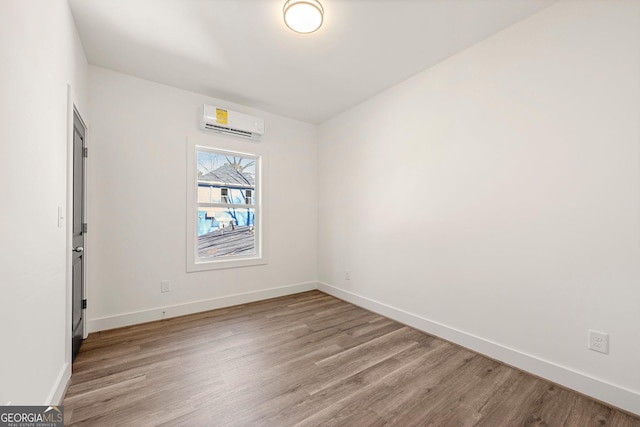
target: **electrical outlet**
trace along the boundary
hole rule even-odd
[[[171,287],[170,286],[170,281],[168,280],[165,280],[161,281],[161,292],[170,292]]]
[[[345,269],[345,280],[351,280],[351,270],[347,269],[346,271]]]
[[[595,351],[606,354],[610,353],[609,352],[609,335],[606,333],[600,332],[593,330],[588,330],[588,348]]]

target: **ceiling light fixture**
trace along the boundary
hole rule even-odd
[[[315,0],[288,0],[285,4],[283,10],[285,24],[292,30],[299,33],[310,33],[316,31],[322,25],[324,12],[323,8],[319,1]]]

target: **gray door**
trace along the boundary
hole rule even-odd
[[[83,328],[84,282],[84,226],[85,220],[84,209],[85,187],[84,183],[85,151],[85,126],[74,110],[73,158],[73,212],[72,245],[73,249],[72,260],[72,360],[76,356],[82,343],[84,332]]]

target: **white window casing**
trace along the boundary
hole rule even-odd
[[[187,169],[186,173],[187,209],[186,235],[187,239],[186,268],[187,272],[191,272],[262,265],[268,263],[266,239],[268,222],[267,200],[267,183],[265,177],[266,157],[264,147],[249,143],[242,143],[235,139],[214,135],[210,136],[197,135],[187,137]],[[253,210],[253,231],[255,240],[254,253],[249,255],[236,255],[200,257],[198,247],[198,209],[206,211],[207,219],[214,218],[213,211],[223,209],[243,209],[250,216],[249,209]],[[255,188],[245,188],[238,190],[223,187],[219,189],[219,203],[214,195],[219,188],[211,188],[206,192],[210,195],[205,203],[204,192],[198,188],[198,163],[197,150],[255,160]],[[230,223],[220,221],[219,226],[223,234]],[[236,194],[240,194],[243,200],[234,200]],[[239,151],[245,147],[246,151]]]

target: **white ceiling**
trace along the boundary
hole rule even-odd
[[[556,0],[321,0],[325,13],[324,25],[316,32],[305,35],[294,33],[285,26],[282,17],[283,0],[69,0],[88,60],[92,64],[142,78],[313,123],[319,123],[367,99],[421,71],[552,4]]]

